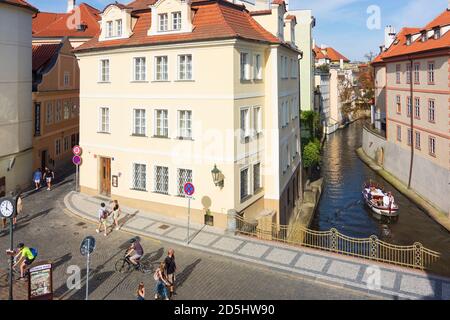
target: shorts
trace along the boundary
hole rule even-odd
[[[39,183],[42,181],[39,179],[35,179],[34,181],[35,183]]]
[[[36,257],[35,257],[32,259],[25,258],[25,265],[30,265],[34,261]]]
[[[117,220],[119,216],[119,211],[113,211],[113,219]]]
[[[46,182],[51,182],[52,180],[52,178],[51,177],[47,177],[46,180]]]
[[[142,256],[143,255],[135,254],[131,256],[130,259],[132,259],[136,261],[140,259]]]
[[[167,280],[171,285],[175,285],[174,284],[176,280],[175,273],[171,273],[173,274],[168,274],[167,276]]]

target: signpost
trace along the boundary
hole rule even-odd
[[[194,185],[192,183],[188,182],[184,185],[184,191],[188,199],[188,217],[187,236],[187,244],[189,244],[190,238],[190,201],[195,191]]]
[[[12,197],[4,197],[0,199],[0,215],[4,218],[9,218],[10,250],[9,249],[10,255],[9,282],[9,300],[13,300],[13,271],[12,273],[13,267],[13,218],[16,213],[17,207],[17,199]]]
[[[86,298],[84,299],[88,300],[89,289],[88,288],[89,276],[89,272],[90,254],[94,251],[96,242],[94,237],[90,236],[87,236],[82,242],[80,247],[80,251],[81,255],[86,256],[87,256],[86,281]]]
[[[75,145],[72,149],[72,151],[74,155],[72,159],[73,164],[76,166],[76,172],[75,187],[75,191],[78,192],[78,188],[79,170],[79,165],[81,165],[82,159],[81,157],[82,151],[81,147],[77,145]]]

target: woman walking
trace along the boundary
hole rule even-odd
[[[169,296],[167,288],[169,285],[165,277],[164,272],[165,263],[161,261],[159,268],[155,271],[154,276],[155,281],[157,281],[155,288],[155,301],[156,299],[157,301],[158,297],[162,297],[165,300],[169,300]]]
[[[113,200],[115,201],[112,201],[113,206],[112,208],[113,226],[111,227],[115,227],[115,230],[119,230],[120,229],[119,222],[119,217],[121,212],[120,207],[118,203],[118,200]]]
[[[17,216],[22,214],[23,209],[23,205],[21,196],[21,192],[18,192],[17,196],[16,211],[16,212],[13,218],[13,225],[15,226],[17,222]]]
[[[140,283],[137,290],[137,300],[145,300],[145,289],[144,284],[145,283],[141,282]]]
[[[168,281],[170,285],[169,287],[170,295],[169,297],[172,298],[175,293],[174,292],[176,278],[175,277],[175,273],[177,268],[176,265],[175,260],[174,249],[171,248],[168,250],[168,254],[164,261],[165,267],[165,273],[167,277],[167,281]]]

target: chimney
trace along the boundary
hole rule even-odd
[[[74,11],[75,5],[76,0],[68,0],[67,3],[67,13],[71,12],[73,9]]]
[[[389,25],[385,27],[385,41],[384,45],[386,49],[389,48],[394,41],[396,36],[395,29],[390,25]]]
[[[343,59],[340,59],[340,69],[344,69],[344,63]]]

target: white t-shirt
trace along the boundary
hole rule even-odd
[[[385,195],[383,198],[383,205],[385,206],[389,206],[390,200],[389,196]]]
[[[98,210],[98,215],[99,219],[102,219],[103,217],[103,215],[105,211],[105,209],[101,208]]]

